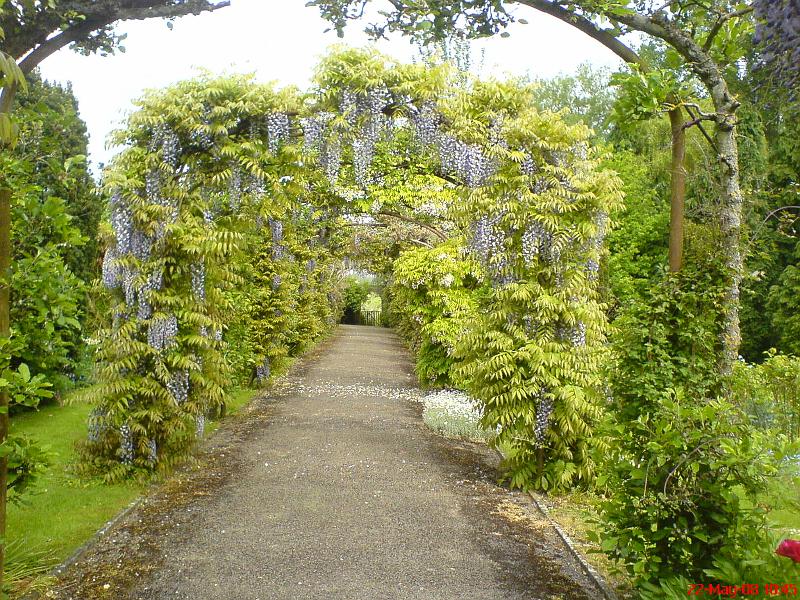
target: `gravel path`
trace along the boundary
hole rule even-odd
[[[274,388],[250,418],[248,433],[224,449],[237,457],[227,473],[220,473],[215,489],[170,505],[171,515],[131,517],[158,540],[158,552],[127,592],[132,599],[252,600],[317,598],[326,599],[580,599],[601,597],[545,523],[538,519],[525,496],[497,486],[492,454],[480,446],[441,439],[422,425],[419,405],[411,400],[419,394],[407,354],[391,330],[343,325],[322,350]],[[120,547],[125,526],[106,546]],[[92,577],[98,590],[102,580]],[[102,597],[77,594],[75,598]]]

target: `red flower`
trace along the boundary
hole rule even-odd
[[[795,562],[800,563],[800,540],[785,539],[781,542],[776,550],[776,554],[792,559]]]

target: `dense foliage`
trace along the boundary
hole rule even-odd
[[[299,100],[292,91],[276,92],[268,86],[257,86],[242,76],[223,79],[190,81],[146,96],[116,140],[130,147],[117,158],[106,179],[111,201],[112,240],[103,263],[103,282],[114,293],[113,320],[100,335],[98,383],[87,394],[99,404],[92,418],[86,452],[90,464],[114,480],[135,470],[169,467],[202,434],[206,415],[223,409],[226,389],[234,379],[243,382],[268,379],[271,362],[300,351],[335,322],[333,301],[330,297],[332,248],[319,244],[320,231],[326,224],[305,194],[312,183],[296,168],[297,149],[287,144],[291,135],[285,111],[297,109]]]
[[[30,407],[81,376],[89,283],[97,268],[97,247],[104,248],[100,308],[95,384],[84,395],[95,403],[83,466],[112,480],[171,467],[202,436],[207,415],[223,412],[230,388],[265,384],[273,372],[327,333],[344,310],[359,312],[371,287],[344,275],[353,265],[376,273],[392,323],[414,352],[421,383],[467,390],[475,403],[459,392],[441,392],[425,419],[440,422],[452,403],[470,425],[503,451],[510,485],[552,491],[595,485],[602,498],[598,543],[638,584],[643,597],[685,596],[687,583],[709,577],[732,582],[779,576],[783,562],[774,555],[762,495],[788,463],[786,438],[800,437],[797,358],[780,352],[800,352],[798,248],[796,235],[797,127],[780,108],[758,106],[740,60],[749,42],[749,21],[679,4],[668,26],[688,26],[743,99],[735,136],[745,210],[733,213],[716,145],[694,126],[687,132],[686,262],[678,273],[666,273],[671,130],[658,117],[678,102],[700,122],[712,120],[712,99],[699,91],[697,73],[661,42],[639,48],[651,68],[631,68],[611,79],[622,91],[610,92],[607,74],[589,71],[535,83],[475,80],[440,64],[402,65],[369,51],[339,49],[324,59],[308,93],[257,84],[247,77],[201,78],[147,94],[114,141],[126,147],[104,176],[108,208],[104,224],[84,165],[85,133],[69,91],[34,80],[22,96],[18,153],[3,153],[4,173],[15,188],[15,250],[13,332],[1,369],[16,405]],[[386,27],[428,38],[468,21],[477,36],[495,33],[511,19],[503,2],[426,3],[391,15]],[[10,487],[22,491],[43,459],[37,448],[15,439]],[[738,308],[741,275],[745,358],[727,374],[732,309]],[[353,3],[319,1],[328,18],[343,27]],[[614,7],[580,3],[570,8],[579,18],[607,13],[628,19]],[[91,50],[118,43],[105,25]],[[740,225],[750,244],[737,244]],[[745,270],[730,261],[745,256]]]
[[[462,241],[452,240],[431,248],[418,248],[405,251],[395,262],[392,283],[389,290],[389,301],[395,316],[394,326],[416,354],[416,371],[421,382],[432,385],[464,387],[465,383],[454,368],[459,364],[455,356],[455,348],[477,318],[479,302],[476,288],[482,278],[482,270],[479,263],[467,254]]]
[[[42,402],[66,392],[85,374],[89,354],[83,339],[88,303],[87,291],[96,272],[94,247],[87,236],[95,236],[102,204],[93,193],[93,184],[86,168],[84,158],[87,141],[86,127],[77,114],[77,103],[70,89],[46,83],[34,75],[29,78],[27,90],[21,94],[16,123],[18,145],[0,154],[4,184],[15,189],[12,205],[13,266],[11,274],[11,337],[3,343],[0,380],[9,392],[11,413],[34,409]],[[18,499],[47,461],[46,452],[25,437],[12,435],[3,447],[9,458],[9,486],[12,501]]]
[[[692,395],[692,390],[673,390],[663,393],[658,403],[635,418],[616,423],[610,433],[614,441],[598,484],[607,487],[607,495],[601,506],[601,547],[623,565],[647,598],[681,597],[686,595],[686,583],[710,577],[721,582],[747,582],[754,578],[774,578],[780,582],[786,565],[773,554],[775,542],[763,509],[757,503],[771,478],[777,474],[782,460],[780,436],[758,430],[749,425],[738,411],[723,401],[707,401]]]

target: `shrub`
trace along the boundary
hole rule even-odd
[[[704,581],[712,576],[728,582],[750,581],[739,576],[777,574],[772,568],[780,563],[774,559],[764,510],[758,506],[758,496],[766,490],[772,476],[777,473],[786,448],[782,436],[770,436],[752,427],[742,413],[724,400],[688,399],[682,390],[672,390],[652,409],[634,420],[618,421],[607,431],[614,439],[598,484],[607,494],[601,505],[598,540],[603,550],[632,576],[644,592],[656,597],[669,597],[668,588],[682,577],[690,581]]]
[[[390,304],[398,331],[409,343],[416,355],[416,371],[421,382],[428,385],[463,385],[463,380],[456,375],[454,367],[457,363],[454,353],[456,345],[463,336],[476,316],[478,304],[474,289],[480,269],[478,263],[466,257],[457,240],[452,240],[433,248],[418,248],[404,252],[395,262],[393,283],[390,288]]]
[[[766,360],[762,363],[756,365],[739,362],[734,366],[732,381],[732,393],[738,404],[750,417],[753,424],[760,428],[787,434],[791,440],[800,440],[800,358],[777,353],[774,349],[766,352]]]

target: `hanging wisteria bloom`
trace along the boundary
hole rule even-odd
[[[256,371],[256,378],[259,384],[263,384],[266,383],[270,376],[270,365],[269,358],[264,358],[263,363],[257,366]]]
[[[570,340],[574,347],[582,347],[586,346],[586,326],[584,322],[580,322],[570,331]]]
[[[206,420],[205,416],[201,414],[196,417],[196,423],[195,434],[197,439],[202,438],[205,432]]]
[[[500,219],[499,215],[491,219],[487,216],[482,216],[473,225],[470,247],[473,254],[481,261],[485,264],[490,262],[491,257],[504,252],[505,234],[497,224]]]
[[[608,214],[602,211],[597,211],[593,217],[593,221],[595,226],[595,233],[589,241],[587,250],[593,254],[587,260],[586,265],[589,281],[596,281],[599,277],[600,265],[598,259],[602,249],[607,231],[608,221]]]
[[[126,424],[121,426],[119,431],[120,435],[120,458],[122,463],[128,465],[132,464],[135,457],[135,451],[132,433],[129,425]]]
[[[105,253],[102,264],[102,277],[105,287],[109,289],[115,289],[120,286],[122,278],[122,271],[117,261],[117,251],[115,246],[110,246]]]
[[[164,133],[162,140],[162,156],[164,162],[174,168],[177,167],[179,155],[181,150],[179,138],[173,131],[169,130]]]
[[[160,351],[171,347],[175,345],[178,331],[178,324],[176,316],[169,316],[167,317],[157,317],[152,319],[148,327],[147,337],[149,345],[155,350]]]
[[[134,269],[126,267],[122,269],[122,280],[123,292],[125,297],[125,301],[128,308],[134,308],[137,303],[137,295],[136,278],[138,274]]]
[[[427,100],[412,117],[415,137],[423,146],[428,146],[436,143],[439,130],[440,117],[433,102]]]
[[[539,169],[535,161],[530,155],[526,154],[526,156],[520,164],[520,170],[523,175],[531,176],[537,173]]]
[[[323,146],[320,156],[319,162],[327,178],[331,184],[335,184],[338,178],[341,165],[341,143],[337,136],[326,141]]]
[[[459,173],[468,187],[475,188],[482,186],[486,181],[495,171],[495,165],[483,152],[482,147],[474,145],[459,146],[459,150],[465,153],[463,160],[457,161],[463,165],[463,170]]]
[[[324,123],[314,116],[300,119],[301,126],[303,130],[304,140],[303,138],[305,152],[318,150],[321,144],[324,135],[325,127]]]
[[[189,387],[189,372],[186,368],[173,373],[168,381],[167,380],[166,386],[178,405],[182,404],[188,399]]]
[[[204,129],[194,129],[189,136],[189,143],[203,151],[207,150],[213,146],[213,139]]]
[[[150,202],[158,204],[162,204],[162,189],[160,172],[154,168],[145,175],[145,193]]]
[[[151,466],[156,464],[158,460],[157,444],[154,439],[148,439],[148,461]]]
[[[279,289],[282,282],[281,276],[279,274],[275,274],[272,278],[272,286],[273,290],[277,290]]]
[[[536,420],[534,433],[537,444],[543,445],[545,435],[549,426],[549,419],[553,409],[553,401],[549,394],[541,391],[538,396],[538,404],[536,414]]]
[[[141,320],[146,320],[152,317],[153,312],[152,305],[141,294],[138,299],[137,318]]]
[[[272,240],[275,243],[280,243],[283,239],[283,225],[281,221],[270,218],[268,219]]]
[[[206,298],[206,268],[204,263],[196,263],[191,266],[191,285],[193,294],[198,301],[205,302]]]
[[[250,175],[252,176],[248,176],[247,192],[253,196],[257,201],[264,197],[266,193],[266,186],[264,180],[259,176]]]
[[[353,164],[355,179],[358,185],[365,187],[369,184],[368,173],[369,167],[371,163],[374,151],[374,144],[369,140],[361,138],[356,138],[353,142],[352,150],[353,152]]]
[[[141,291],[146,292],[152,292],[160,290],[163,285],[164,273],[163,268],[154,268],[151,272]]]
[[[168,130],[167,126],[163,124],[159,124],[154,128],[152,133],[148,142],[147,148],[150,153],[154,153],[158,151],[161,147],[163,142],[164,137]]]
[[[278,152],[280,145],[290,138],[290,123],[288,115],[282,112],[269,114],[266,118],[266,123],[268,139],[268,146],[271,153],[274,154]]]
[[[533,221],[524,231],[521,238],[522,248],[522,256],[527,266],[531,266],[536,257],[549,252],[552,236],[543,224],[538,221]]]
[[[508,148],[508,144],[503,133],[503,128],[505,121],[505,117],[501,114],[491,118],[489,129],[489,143],[504,148]]]
[[[153,243],[153,239],[149,236],[138,229],[134,229],[131,236],[130,247],[131,253],[139,260],[143,262],[148,260],[151,254]]]
[[[339,113],[343,115],[347,121],[349,125],[354,126],[358,117],[358,110],[356,104],[357,99],[355,94],[352,90],[344,89],[341,94],[339,105]]]
[[[228,187],[229,200],[229,204],[231,211],[236,212],[240,209],[242,193],[242,177],[241,170],[238,164],[234,164],[231,170],[231,174]]]
[[[110,201],[111,209],[111,224],[116,237],[116,242],[117,254],[120,256],[127,254],[130,250],[131,246],[131,240],[134,230],[133,213],[127,202],[119,192],[115,192]]]
[[[91,412],[88,419],[88,441],[94,443],[99,442],[105,434],[108,429],[105,419],[108,412],[102,407],[95,407]]]

